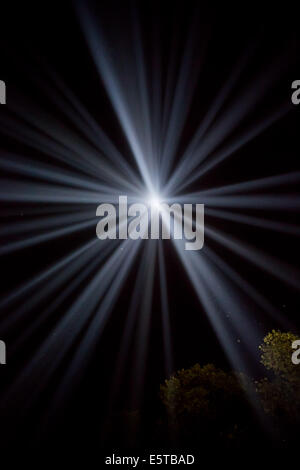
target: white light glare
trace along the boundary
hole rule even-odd
[[[158,195],[154,194],[152,194],[149,199],[149,201],[151,208],[155,209],[155,210],[159,211],[161,207],[161,202]]]

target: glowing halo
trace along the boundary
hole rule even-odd
[[[161,201],[158,195],[156,194],[152,194],[149,198],[149,204],[153,210],[160,211],[161,209]]]

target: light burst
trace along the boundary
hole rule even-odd
[[[161,202],[205,203],[205,214],[220,221],[232,221],[294,236],[300,234],[299,226],[261,217],[259,211],[300,211],[300,197],[286,192],[276,196],[278,187],[300,182],[300,174],[295,172],[231,184],[199,191],[187,191],[195,181],[200,186],[214,169],[283,116],[288,109],[280,107],[233,138],[233,132],[263,96],[274,75],[275,64],[232,103],[228,97],[254,50],[246,50],[228,81],[220,91],[177,162],[175,158],[200,72],[193,70],[195,23],[192,28],[180,62],[180,72],[172,88],[172,63],[166,90],[156,68],[153,72],[151,88],[146,67],[138,17],[132,18],[133,38],[124,38],[124,45],[113,42],[82,2],[78,12],[83,33],[98,72],[134,159],[132,164],[58,75],[46,67],[48,84],[43,91],[72,123],[73,127],[64,125],[60,119],[19,95],[9,104],[14,116],[0,116],[0,124],[4,134],[49,156],[48,164],[16,154],[3,154],[0,167],[8,175],[1,180],[0,201],[11,205],[12,214],[19,221],[6,224],[2,233],[1,256],[23,250],[34,249],[38,245],[77,235],[83,231],[96,226],[95,206],[105,202],[116,203],[120,194],[126,194],[131,202],[144,202],[161,213]],[[170,374],[174,367],[169,300],[173,290],[168,283],[163,240],[99,242],[95,236],[10,292],[1,301],[1,308],[11,309],[11,315],[1,315],[1,332],[8,335],[32,309],[51,299],[39,317],[32,320],[17,338],[11,353],[18,354],[25,342],[69,297],[73,299],[25,367],[23,373],[12,384],[1,406],[12,403],[19,390],[28,392],[20,406],[30,407],[39,393],[43,390],[76,343],[76,350],[68,364],[65,376],[57,388],[53,403],[54,408],[65,401],[78,380],[78,374],[93,354],[133,266],[138,263],[138,272],[132,293],[112,388],[112,398],[116,395],[122,380],[123,368],[134,332],[137,327],[134,373],[136,377],[132,394],[132,407],[141,401],[148,350],[155,278],[158,272],[160,290],[161,322],[165,371]],[[182,251],[179,240],[172,240],[174,249],[224,351],[234,368],[247,370],[246,358],[261,335],[259,327],[253,320],[244,299],[250,298],[262,311],[286,324],[270,301],[248,281],[245,275],[237,271],[208,245],[199,253]],[[205,237],[293,288],[299,289],[299,270],[215,227],[208,222],[205,229]],[[39,377],[39,383],[32,392],[32,377]],[[256,210],[256,216],[242,213],[244,209]],[[118,48],[124,52],[125,59],[118,61]],[[237,337],[241,339],[244,350],[235,342]],[[43,86],[38,77],[33,77],[38,86]],[[19,205],[24,206],[20,215]],[[54,295],[61,288],[60,295]]]

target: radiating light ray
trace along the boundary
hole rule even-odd
[[[55,159],[64,163],[73,169],[79,170],[83,175],[94,176],[95,174],[95,169],[87,168],[86,164],[82,163],[81,159],[65,148],[61,148],[57,143],[48,137],[34,130],[24,126],[14,120],[10,120],[10,123],[7,117],[3,123],[0,116],[1,130],[18,141],[24,143],[30,147],[34,148],[50,156]]]
[[[227,355],[235,370],[245,371],[245,365],[244,361],[236,350],[236,345],[234,338],[239,340],[243,339],[243,346],[251,353],[253,349],[253,345],[261,336],[258,331],[258,325],[251,322],[251,314],[245,302],[243,302],[243,314],[240,306],[241,302],[238,287],[241,283],[240,277],[235,275],[233,271],[227,268],[226,263],[222,262],[212,251],[208,249],[211,259],[217,260],[216,264],[211,262],[206,255],[207,247],[200,255],[196,252],[185,252],[182,248],[184,241],[172,238],[173,243],[199,298],[200,302],[204,306],[209,319]],[[272,257],[266,257],[258,266],[263,267],[266,260],[270,263]],[[228,311],[233,319],[233,323],[228,323]],[[211,236],[212,230],[208,230],[206,224],[206,231]],[[256,300],[261,298],[256,295],[253,288]],[[232,282],[232,278],[236,281],[238,285]],[[243,321],[241,321],[240,315],[243,315]],[[241,282],[244,288],[245,283]],[[226,273],[228,277],[224,277]],[[256,402],[254,405],[257,408]]]
[[[224,344],[230,337],[227,332],[230,328],[234,328],[232,325],[225,327],[225,317],[222,316],[222,311],[232,309],[234,305],[232,300],[228,294],[223,288],[220,283],[220,270],[218,276],[211,276],[212,265],[206,262],[204,254],[200,255],[196,252],[185,252],[183,248],[184,240],[176,239],[173,236],[172,241],[177,253],[185,268],[195,288],[200,301],[204,305],[207,314],[220,340]],[[230,354],[227,349],[228,356],[235,368],[238,364],[238,371],[242,364],[239,358],[235,358],[235,354]],[[221,289],[225,297],[224,305],[218,300],[218,290]],[[162,212],[163,223],[167,223],[164,212]],[[178,224],[175,218],[174,223],[173,232],[175,229],[175,224]],[[235,349],[232,343],[230,350]],[[223,308],[227,304],[231,305],[229,307]],[[233,343],[232,336],[229,342]],[[221,323],[224,323],[222,328]]]
[[[209,262],[204,254],[201,258],[201,269],[198,258],[198,265],[194,259],[193,263],[201,276],[200,269],[208,287],[209,286],[212,295],[220,310],[226,318],[225,312],[230,312],[230,317],[232,321],[231,327],[234,333],[232,341],[236,338],[243,341],[243,348],[247,350],[253,351],[253,346],[263,334],[262,330],[255,322],[251,314],[252,313],[244,300],[242,293],[235,285],[231,280],[225,277],[223,271],[219,269],[219,267],[213,263]],[[241,370],[241,363],[238,370]],[[224,328],[226,322],[224,320]]]
[[[109,395],[109,402],[107,406],[105,418],[99,432],[102,441],[107,437],[106,434],[110,424],[110,419],[118,394],[122,393],[123,389],[122,385],[122,381],[125,371],[125,364],[128,359],[129,348],[134,338],[134,332],[141,306],[145,283],[148,273],[148,268],[152,255],[152,249],[148,244],[144,244],[144,246],[141,258],[143,261],[139,265],[138,271],[132,293],[129,307],[127,315],[127,320],[124,326],[124,330],[120,344],[119,351],[116,362]]]
[[[166,181],[175,156],[178,145],[197,84],[199,79],[200,67],[203,63],[208,43],[208,41],[202,43],[200,49],[195,39],[195,34],[198,28],[197,19],[197,15],[194,15],[194,19],[189,30],[187,41],[179,69],[179,74],[175,89],[169,116],[164,143],[162,157],[162,164],[160,174],[162,182]],[[195,52],[197,55],[197,61],[194,60]]]
[[[20,306],[14,309],[9,316],[1,318],[0,325],[3,332],[15,326],[16,322],[27,313],[38,307],[39,304],[49,298],[63,285],[64,285],[71,280],[71,284],[63,290],[63,293],[72,287],[73,284],[77,283],[77,279],[81,277],[82,273],[78,276],[78,271],[88,264],[88,269],[84,270],[88,273],[91,272],[93,264],[92,259],[94,258],[98,265],[113,251],[113,247],[108,244],[100,250],[97,241],[93,240],[95,242],[88,245],[85,251],[78,256],[71,258],[69,262],[57,271],[55,271],[55,275],[50,275],[45,283],[40,286],[32,292],[30,296],[26,296],[23,300]],[[32,324],[28,325],[28,330],[31,331],[34,327],[34,325],[43,322],[47,313],[48,308],[43,310],[43,314],[38,317]],[[77,273],[76,280],[72,280],[73,276]],[[24,335],[23,330],[20,338],[23,339]],[[55,302],[57,302],[57,297]]]
[[[18,118],[22,118],[23,122],[9,117],[5,115],[5,120],[0,117],[0,121],[2,125],[2,130],[20,140],[48,153],[53,157],[63,161],[72,167],[78,168],[79,170],[92,176],[107,177],[110,181],[115,179],[118,185],[122,184],[132,189],[132,183],[128,182],[126,178],[122,177],[121,173],[114,170],[114,167],[103,160],[103,149],[100,151],[91,146],[76,133],[66,127],[64,123],[46,113],[39,107],[30,101],[26,102],[22,107],[16,102],[10,104],[10,108],[12,108]],[[24,100],[23,96],[18,96],[18,102]],[[31,113],[24,113],[24,109],[31,109]]]
[[[238,323],[229,323],[224,312],[224,303],[227,304],[226,308],[235,309],[236,305],[223,286],[219,278],[211,275],[210,271],[212,266],[208,263],[202,263],[203,258],[190,252],[185,256],[181,246],[182,240],[173,240],[174,246],[194,288],[196,294],[201,304],[204,308],[212,327],[216,334],[230,363],[235,371],[246,373],[246,376],[251,376],[251,372],[241,352],[240,342],[237,341],[237,331],[234,330],[238,327],[238,334],[243,340],[242,345],[245,352],[252,347],[252,341],[258,339],[252,326],[250,326],[247,316],[245,315],[248,324],[246,329],[242,328],[240,318]],[[249,401],[259,417],[263,425],[268,424],[265,423],[257,396],[249,385],[245,390]],[[222,295],[219,295],[216,285],[222,290]],[[243,377],[237,376],[243,386]],[[225,295],[224,302],[223,304],[223,295]]]
[[[44,202],[53,203],[93,204],[98,204],[100,199],[101,202],[118,202],[119,193],[102,194],[94,191],[78,190],[52,185],[44,183],[42,184],[32,182],[29,189],[28,183],[25,183],[17,181],[12,185],[9,179],[0,179],[1,188],[0,197],[0,201],[21,202],[33,202],[40,203]]]
[[[164,142],[166,138],[169,121],[171,113],[172,103],[175,88],[176,84],[174,77],[176,77],[176,51],[178,47],[178,39],[177,32],[174,27],[172,38],[172,45],[169,56],[165,89],[163,90],[162,103],[162,111],[160,137],[160,145],[161,151],[159,154],[159,167],[161,168],[163,164],[162,158],[163,152]],[[164,182],[162,180],[162,185]]]
[[[85,205],[78,207],[69,204],[49,205],[30,205],[25,204],[20,207],[14,204],[3,204],[1,210],[1,214],[3,218],[7,218],[12,221],[15,217],[18,221],[22,217],[26,218],[31,217],[42,218],[48,215],[51,217],[55,215],[64,214],[83,212],[87,209]],[[15,222],[10,222],[14,226]]]
[[[105,38],[101,33],[100,28],[96,30],[96,26],[93,19],[88,10],[83,4],[77,5],[80,11],[79,15],[81,23],[83,29],[96,65],[103,81],[110,99],[127,139],[137,163],[139,170],[148,190],[153,190],[151,177],[146,162],[144,152],[131,118],[127,100],[127,96],[122,89],[121,83],[118,79],[115,69],[115,64],[112,63],[112,59],[109,54]]]
[[[152,105],[152,114],[151,118],[152,124],[152,146],[155,157],[156,155],[155,164],[155,172],[153,176],[153,185],[155,188],[159,188],[161,184],[159,172],[161,165],[161,159],[163,143],[162,114],[162,102],[163,98],[162,87],[162,63],[161,50],[159,44],[159,30],[157,26],[153,30],[153,42],[155,50],[152,60],[152,74],[153,74],[151,99]]]
[[[152,250],[149,245],[145,245],[143,250],[141,259],[143,260],[139,265],[139,267],[135,283],[132,290],[132,294],[127,316],[127,320],[125,324],[124,330],[121,341],[115,371],[111,388],[110,398],[110,402],[109,406],[111,411],[116,396],[119,390],[124,372],[124,367],[125,363],[128,358],[128,353],[131,341],[133,341],[134,331],[140,310],[144,289],[144,287],[148,272],[148,267],[150,263],[152,255]]]
[[[222,107],[226,101],[237,82],[243,70],[248,63],[249,59],[253,53],[257,46],[257,42],[254,41],[249,45],[247,50],[245,51],[235,67],[228,80],[218,94],[198,128],[195,134],[188,145],[175,171],[169,180],[170,188],[172,184],[172,180],[176,180],[178,174],[183,178],[191,172],[195,168],[196,162],[196,158],[192,158],[193,155],[197,154],[197,147],[209,129]]]
[[[212,128],[208,135],[200,144],[199,148],[195,149],[193,153],[186,155],[185,160],[189,158],[189,166],[184,160],[178,171],[182,179],[187,181],[186,185],[190,184],[191,179],[186,177],[209,155],[213,153],[217,148],[230,134],[250,112],[268,90],[270,84],[274,85],[274,77],[278,64],[272,63],[255,79],[255,87],[251,84],[244,94],[238,97],[222,115]],[[224,157],[218,156],[214,159],[213,165],[218,163],[228,156],[228,152],[232,153],[254,137],[260,133],[276,120],[280,118],[284,113],[290,111],[290,107],[287,103],[283,108],[277,111],[267,118],[258,126],[252,127],[252,129],[244,134],[239,142],[233,145],[230,150],[228,149]],[[281,66],[286,67],[288,62],[285,57],[281,57]],[[204,165],[205,171],[212,168],[212,161],[208,164]],[[169,183],[168,191],[174,190],[172,178]],[[192,180],[198,179],[199,171],[193,176]],[[177,175],[175,170],[173,180],[177,181]],[[201,168],[200,174],[202,174],[203,168]],[[193,160],[196,163],[192,164]]]
[[[31,292],[39,286],[42,282],[47,281],[51,276],[55,274],[61,269],[68,265],[75,258],[80,256],[87,250],[92,246],[97,243],[97,239],[95,238],[86,243],[82,246],[55,263],[38,274],[32,279],[24,283],[20,286],[15,289],[4,298],[0,302],[0,309],[3,309],[8,306],[12,303],[17,301],[21,299],[25,296],[29,296]]]
[[[206,235],[237,254],[258,267],[280,280],[297,289],[300,289],[300,272],[292,266],[285,263],[258,249],[253,246],[239,240],[232,236],[233,235],[227,236],[219,230],[217,231],[206,225]]]
[[[137,176],[125,159],[117,149],[113,143],[104,132],[103,130],[83,105],[79,102],[77,98],[65,84],[55,71],[46,64],[44,58],[40,57],[40,60],[46,69],[47,73],[52,79],[60,92],[60,94],[56,93],[55,89],[49,86],[47,81],[39,79],[39,76],[34,77],[36,82],[46,93],[53,101],[53,95],[55,98],[55,104],[65,113],[72,123],[76,125],[77,129],[84,133],[85,137],[100,151],[105,153],[105,157],[111,160],[115,165],[116,161],[122,170],[132,182],[137,182]]]
[[[57,238],[61,237],[81,231],[88,228],[93,227],[97,224],[97,219],[94,217],[83,222],[75,223],[70,224],[70,226],[50,231],[47,231],[47,233],[37,235],[21,240],[7,243],[6,245],[0,247],[0,255],[4,255],[33,246],[37,244],[41,244]]]
[[[147,356],[149,344],[149,335],[151,319],[151,309],[152,305],[153,289],[157,250],[157,241],[153,240],[149,246],[151,251],[151,255],[149,260],[147,276],[144,286],[144,295],[141,304],[141,311],[138,324],[138,329],[136,337],[136,354],[134,359],[133,378],[131,394],[131,409],[138,409],[141,403],[141,398],[145,377],[145,365],[147,360]]]
[[[254,195],[242,195],[234,196],[236,195],[212,196],[201,196],[201,203],[202,203],[210,207],[224,208],[229,209],[254,209],[257,211],[261,210],[276,211],[284,210],[285,211],[298,211],[300,207],[300,197],[296,194],[281,195],[273,194],[256,194]],[[176,198],[170,198],[170,201],[178,201],[178,198],[183,203],[191,203],[195,201],[195,197],[187,194]]]
[[[285,233],[296,236],[300,236],[300,227],[295,225],[273,221],[264,219],[257,217],[239,214],[208,208],[206,208],[206,215],[209,215],[218,218],[257,227],[268,230],[281,233]]]
[[[91,206],[105,202],[117,204],[119,195],[126,194],[129,202],[146,202],[148,193],[158,192],[164,202],[188,202],[205,204],[207,215],[297,236],[300,230],[296,226],[259,218],[259,211],[299,211],[300,198],[293,194],[256,194],[270,188],[300,181],[298,173],[239,183],[180,196],[183,189],[200,179],[283,116],[287,109],[279,109],[232,139],[232,135],[257,104],[263,99],[274,77],[275,63],[259,75],[255,83],[229,101],[230,96],[253,51],[250,47],[238,62],[231,76],[219,93],[183,153],[174,173],[170,175],[190,108],[198,77],[193,68],[193,59],[198,42],[194,40],[195,29],[189,27],[190,39],[185,46],[183,56],[177,61],[177,50],[171,52],[167,81],[158,70],[149,75],[138,17],[133,18],[133,35],[114,45],[102,28],[95,23],[85,5],[81,4],[79,10],[81,25],[98,71],[137,165],[130,165],[127,155],[122,155],[101,127],[54,71],[46,67],[55,85],[55,89],[35,75],[35,82],[62,113],[64,119],[56,119],[38,106],[16,93],[17,103],[11,103],[10,111],[15,114],[1,119],[3,133],[46,155],[52,165],[46,165],[18,155],[5,162],[0,167],[15,176],[15,182],[3,179],[0,183],[0,201],[14,206],[5,209],[8,218],[16,212],[15,203],[21,206],[20,213],[38,215],[37,219],[6,225],[3,236],[31,234],[22,240],[9,240],[0,250],[2,254],[40,244],[96,225],[97,219],[91,217]],[[22,389],[21,403],[17,403],[17,408],[34,406],[34,401],[45,389],[66,360],[66,369],[44,421],[57,409],[63,407],[77,382],[76,375],[93,355],[131,267],[136,260],[140,245],[147,243],[144,255],[139,257],[138,278],[134,287],[112,388],[111,410],[121,382],[130,343],[137,324],[136,355],[132,370],[133,382],[131,405],[135,407],[141,404],[148,353],[156,264],[159,280],[166,373],[173,371],[171,338],[165,261],[162,241],[131,242],[100,241],[93,240],[64,257],[9,294],[0,304],[5,307],[16,307],[11,315],[1,317],[0,326],[10,332],[29,317],[30,311],[50,299],[40,316],[35,317],[18,336],[12,352],[16,355],[22,354],[22,348],[46,323],[65,301],[72,299],[72,305],[61,315],[53,329],[7,392],[1,406],[14,402]],[[247,371],[248,360],[262,334],[260,326],[244,302],[248,297],[264,312],[279,323],[278,313],[272,304],[227,263],[207,246],[200,254],[185,251],[182,241],[174,240],[175,248],[200,301],[225,352],[234,368]],[[298,289],[298,271],[253,247],[210,227],[206,227],[206,234],[222,246],[293,287]],[[236,208],[256,209],[256,217],[232,212]],[[37,212],[28,204],[41,205]],[[32,383],[32,377],[38,377],[39,384]],[[116,46],[122,47],[115,56]],[[241,338],[242,345],[236,342],[237,337]],[[66,356],[74,351],[71,360]]]
[[[13,236],[15,235],[22,234],[24,235],[29,233],[34,235],[34,232],[39,232],[43,230],[50,230],[54,228],[65,227],[73,223],[94,219],[95,219],[95,210],[85,210],[87,211],[80,210],[82,211],[71,212],[54,215],[40,216],[32,220],[28,220],[23,218],[18,222],[10,222],[8,225],[1,227],[1,237]]]
[[[242,182],[223,186],[219,187],[214,187],[206,190],[195,192],[189,193],[189,196],[194,197],[195,200],[208,195],[216,196],[221,195],[235,195],[238,197],[239,193],[264,190],[270,188],[283,186],[287,185],[287,186],[298,183],[300,182],[300,172],[293,172],[280,175],[276,175]]]
[[[291,328],[291,324],[286,318],[282,318],[282,316],[278,310],[260,293],[244,278],[237,271],[233,269],[219,256],[212,250],[206,246],[205,249],[205,253],[208,259],[220,268],[227,277],[235,284],[253,301],[265,312],[268,313],[269,317],[276,320],[278,324],[286,328],[286,327]]]
[[[142,37],[137,13],[132,7],[131,11],[132,23],[135,66],[137,80],[139,101],[141,110],[141,115],[138,121],[139,127],[139,134],[143,143],[144,150],[147,161],[147,166],[149,169],[149,173],[152,178],[152,185],[157,178],[158,169],[157,168],[157,158],[153,158],[153,149],[152,140],[153,132],[151,114],[151,110],[149,92],[149,84],[147,78],[145,59],[142,44]]]
[[[43,111],[38,108],[38,111],[26,114],[26,118],[23,116],[24,123],[5,116],[5,120],[0,115],[1,130],[19,141],[23,142],[34,148],[47,154],[54,158],[63,162],[69,166],[73,167],[90,176],[105,180],[112,181],[119,186],[132,190],[134,187],[127,179],[114,169],[114,167],[103,160],[102,153],[92,148],[76,134],[66,129],[64,124],[56,121],[51,121],[48,115],[43,115]],[[16,109],[17,116],[22,116],[22,107]],[[30,102],[27,107],[33,106]],[[34,115],[40,116],[36,119]],[[25,123],[29,120],[29,125]]]
[[[83,328],[88,325],[92,314],[102,297],[109,288],[121,267],[123,273],[125,268],[130,266],[136,252],[137,243],[129,256],[128,250],[116,250],[85,289],[79,295],[70,308],[65,314],[34,356],[24,369],[22,374],[18,377],[13,385],[11,390],[8,390],[2,402],[2,406],[14,399],[14,393],[20,386],[24,392],[25,403],[22,407],[23,410],[31,406],[35,398],[46,385],[50,377],[56,369],[63,358],[78,336],[82,334]],[[39,385],[28,396],[25,391],[31,389],[31,373],[39,377]],[[123,247],[129,246],[129,239],[122,243]],[[66,331],[68,331],[68,335],[66,337]]]
[[[201,270],[198,265],[201,261],[197,255],[197,264],[195,261],[195,257],[190,252],[184,253],[181,240],[173,240],[177,253],[183,265],[194,288],[201,305],[202,305],[220,342],[223,346],[226,354],[236,370],[243,370],[244,366],[240,353],[238,345],[234,339],[234,337],[230,331],[232,327],[226,320],[226,315],[224,315],[221,306],[215,302],[215,296],[211,286],[206,279],[206,271],[201,262]]]
[[[165,367],[166,377],[170,376],[174,369],[172,347],[172,343],[170,325],[170,315],[168,301],[168,293],[166,273],[165,266],[165,262],[162,244],[160,241],[158,244],[158,258],[160,281],[160,289],[162,309],[162,328],[164,344],[164,351]]]
[[[176,191],[182,191],[186,187],[201,177],[217,165],[233,154],[248,142],[252,140],[285,115],[290,109],[290,105],[285,105],[279,110],[273,113],[258,124],[256,124],[249,130],[240,135],[238,140],[236,139],[232,144],[228,144],[214,155],[210,160],[205,163],[201,163],[199,169],[193,172],[192,176],[185,178],[183,183],[176,186]],[[168,186],[168,191],[174,190],[174,187]],[[204,153],[207,158],[208,153],[207,148]]]
[[[19,156],[9,154],[5,154],[0,162],[0,166],[3,170],[37,179],[40,181],[44,181],[56,183],[66,186],[74,187],[91,191],[92,190],[103,192],[111,193],[112,187],[102,183],[96,182],[85,176],[78,177],[64,170],[53,167],[49,165],[41,164],[37,165],[35,161],[28,158],[24,158]],[[121,189],[116,187],[116,191]]]
[[[86,252],[88,256],[81,256],[68,265],[68,269],[62,272],[49,282],[24,304],[14,312],[14,317],[18,317],[29,311],[40,303],[44,298],[49,296],[53,292],[61,286],[65,285],[64,289],[60,291],[48,305],[47,307],[43,309],[42,315],[37,316],[28,324],[22,329],[22,333],[14,342],[10,350],[10,358],[21,351],[24,346],[30,339],[45,323],[57,309],[59,309],[63,302],[71,296],[75,295],[76,291],[82,287],[82,283],[86,281],[87,277],[91,274],[100,262],[99,255],[99,247],[94,245],[95,251]],[[13,323],[11,316],[6,324],[1,323],[1,331],[4,332],[6,327],[11,329]],[[101,253],[101,260],[103,257],[103,253]],[[16,322],[19,318],[14,319]]]
[[[126,254],[126,259],[121,263],[101,301],[101,304],[93,315],[82,338],[74,356],[70,363],[67,371],[57,389],[52,404],[53,410],[49,409],[49,415],[63,405],[66,396],[72,393],[74,385],[77,383],[79,378],[77,372],[85,366],[98,343],[100,339],[114,305],[118,298],[119,293],[124,284],[126,278],[140,247],[140,242],[131,247],[130,257]],[[123,242],[123,248],[125,247],[128,242]]]

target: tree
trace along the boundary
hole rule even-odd
[[[294,334],[290,332],[284,332],[273,330],[264,337],[263,344],[258,347],[262,353],[261,358],[262,364],[269,370],[273,372],[273,377],[269,378],[265,378],[256,382],[256,388],[266,413],[272,416],[276,425],[283,433],[293,433],[294,427],[298,425],[300,420],[300,368],[293,364],[291,358],[293,352],[292,343],[299,338]]]
[[[294,334],[290,332],[284,332],[273,330],[264,337],[263,344],[258,347],[262,353],[261,358],[262,363],[267,369],[272,370],[275,376],[291,381],[295,380],[298,381],[300,376],[299,371],[292,362],[291,358],[293,350],[292,347],[292,343],[299,338]]]
[[[198,363],[191,368],[178,371],[160,387],[161,398],[167,410],[172,428],[176,427],[179,432],[186,435],[189,440],[193,437],[197,440],[205,438],[211,440],[222,439],[231,440],[242,435],[249,422],[249,411],[245,395],[245,391],[237,375],[231,372],[226,372],[217,368],[212,364],[208,364],[202,367]]]

